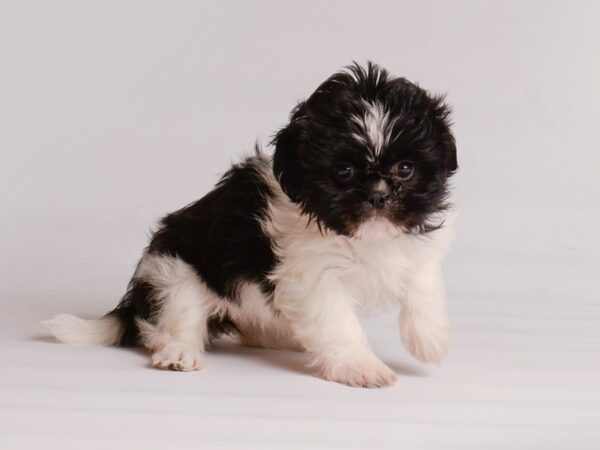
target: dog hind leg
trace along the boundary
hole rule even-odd
[[[152,352],[151,359],[152,365],[157,368],[184,371],[200,370],[204,363],[204,348],[208,341],[208,319],[215,304],[215,297],[202,282],[193,268],[188,264],[176,257],[157,254],[146,254],[142,260],[134,278],[152,286],[152,312],[148,320],[137,318],[140,342]]]

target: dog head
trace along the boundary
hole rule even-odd
[[[444,103],[442,97],[429,95],[426,91],[403,78],[393,78],[383,69],[370,63],[365,68],[355,65],[330,77],[305,101],[301,102],[292,112],[290,123],[275,136],[274,172],[285,193],[322,227],[347,236],[353,236],[362,224],[374,219],[384,219],[399,230],[426,232],[436,225],[430,221],[432,216],[446,208],[447,180],[457,169],[456,148],[449,121],[450,110]]]

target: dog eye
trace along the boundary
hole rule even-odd
[[[349,164],[341,164],[337,166],[335,170],[335,174],[339,179],[343,180],[347,180],[351,178],[354,174],[354,168]]]
[[[397,164],[396,169],[395,171],[397,176],[402,179],[405,180],[411,177],[414,172],[414,165],[412,162],[406,161],[402,161]]]

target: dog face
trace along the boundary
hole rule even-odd
[[[427,92],[403,78],[393,78],[383,69],[369,63],[366,69],[356,65],[329,78],[305,101],[300,103],[292,113],[290,123],[275,136],[274,173],[287,195],[322,226],[339,234],[353,236],[362,224],[376,218],[381,218],[404,231],[416,231],[425,232],[433,227],[430,216],[446,208],[447,181],[457,168],[455,141],[449,127],[449,110],[441,97],[430,96]]]

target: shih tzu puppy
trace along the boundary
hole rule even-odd
[[[390,76],[386,70],[370,63],[365,67],[354,65],[331,76],[292,111],[290,122],[273,138],[274,152],[272,158],[260,151],[228,170],[213,190],[199,200],[163,218],[138,265],[122,300],[112,312],[95,321],[62,314],[44,323],[59,340],[71,344],[140,345],[150,350],[153,367],[183,371],[202,369],[206,344],[223,333],[237,334],[243,344],[262,347],[295,349],[308,352],[314,372],[323,378],[353,386],[378,387],[392,384],[397,375],[372,352],[358,318],[358,312],[389,302],[400,303],[399,330],[405,346],[419,361],[439,362],[447,350],[448,329],[441,261],[452,234],[452,216],[448,201],[448,179],[457,169],[456,148],[449,121],[450,112],[442,97],[434,96],[407,80]]]

